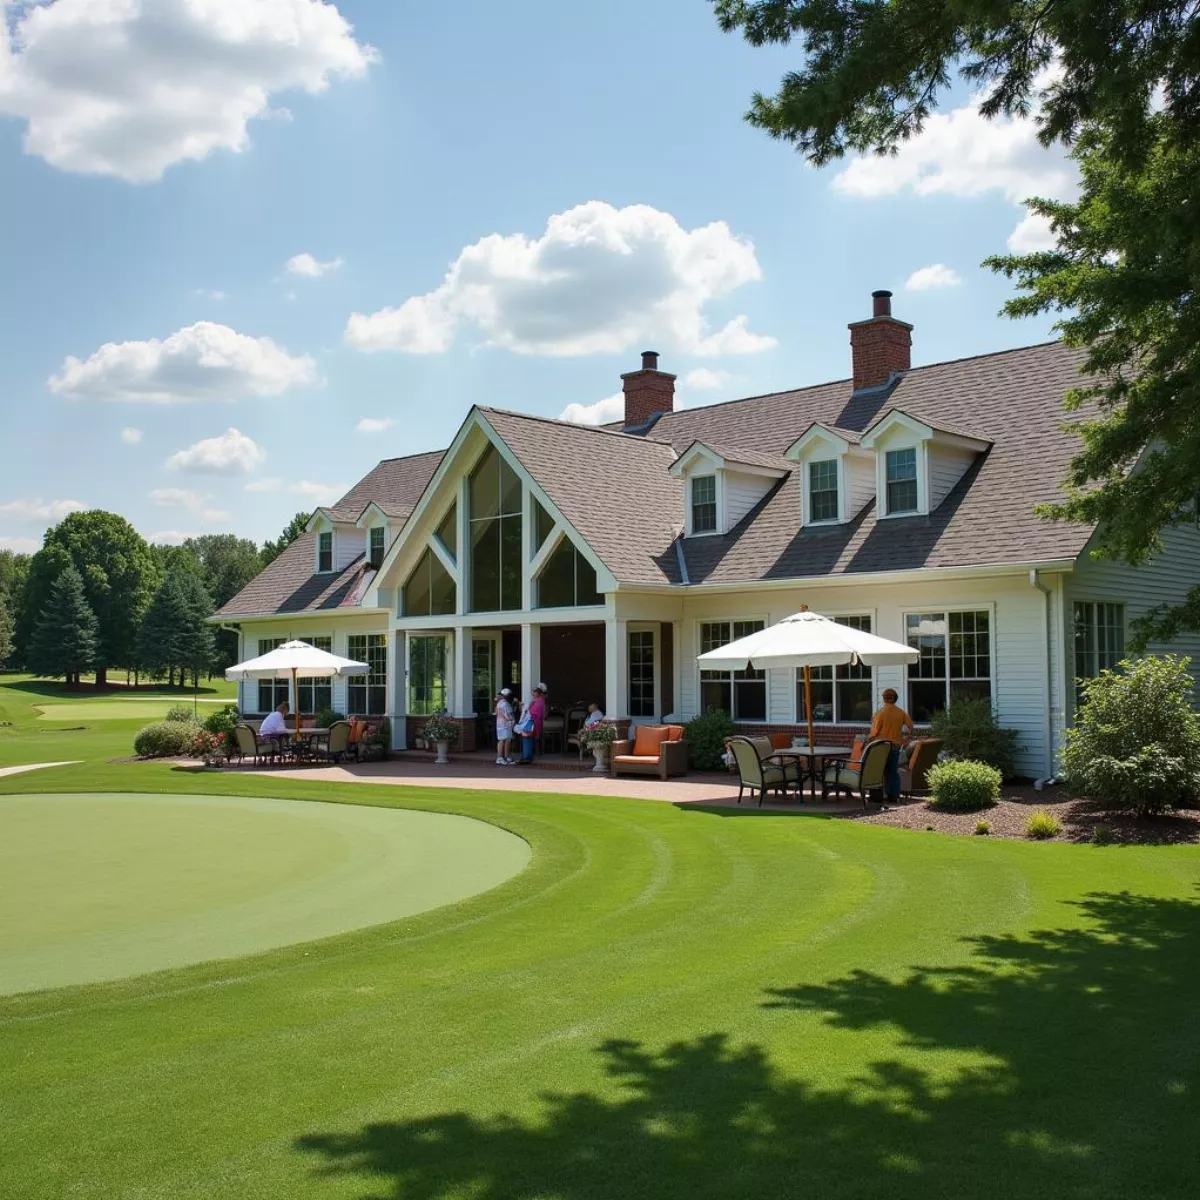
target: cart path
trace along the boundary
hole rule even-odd
[[[18,774],[35,770],[68,765],[75,765],[84,760],[68,760],[64,761],[27,764],[5,767],[0,767],[0,777]]]

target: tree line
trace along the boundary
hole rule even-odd
[[[126,519],[108,511],[94,510],[70,514],[46,533],[42,548],[31,556],[0,549],[0,668],[23,669],[77,686],[81,675],[95,673],[97,686],[106,684],[108,670],[121,669],[140,677],[182,684],[223,669],[236,660],[237,640],[233,631],[217,629],[208,622],[213,613],[241,590],[303,532],[310,514],[297,513],[277,538],[259,545],[233,534],[202,535],[175,546],[148,544]]]

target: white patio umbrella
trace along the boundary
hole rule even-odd
[[[919,656],[917,649],[835,622],[832,618],[804,609],[769,627],[697,656],[700,667],[715,670],[733,670],[777,668],[803,668],[809,744],[814,746],[810,669],[814,667],[860,664],[868,666],[898,665],[915,662]]]
[[[291,696],[296,724],[293,737],[299,740],[300,720],[297,683],[299,679],[363,674],[369,671],[369,664],[340,657],[297,639],[285,643],[259,657],[245,661],[227,669],[226,679],[232,681],[251,679],[291,679]]]

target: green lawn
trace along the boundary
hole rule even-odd
[[[239,794],[417,808],[474,815],[521,834],[534,849],[529,868],[494,890],[445,908],[316,943],[104,985],[16,996],[0,1001],[1,1194],[17,1197],[208,1198],[413,1197],[422,1200],[575,1200],[793,1197],[1176,1198],[1194,1195],[1195,1136],[1200,1127],[1200,1044],[1191,1007],[1200,984],[1200,853],[1196,848],[1045,845],[953,838],[805,817],[687,811],[647,802],[419,790],[187,774],[161,765],[107,764],[109,721],[74,742],[82,765],[0,779],[0,793],[127,791]],[[23,715],[8,752],[30,757],[45,736]]]

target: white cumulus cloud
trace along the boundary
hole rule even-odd
[[[171,455],[166,462],[168,468],[198,474],[233,475],[249,473],[265,460],[266,454],[250,437],[231,427],[222,435],[202,440]]]
[[[358,422],[355,427],[358,432],[367,433],[375,433],[384,431],[392,427],[395,423],[394,418],[385,418],[363,417]]]
[[[88,506],[74,499],[58,499],[47,501],[39,499],[20,499],[0,504],[0,517],[31,523],[55,524],[71,513],[83,510]]]
[[[728,383],[732,377],[729,372],[702,367],[689,371],[681,381],[684,387],[696,390],[711,390],[719,388]]]
[[[244,490],[248,492],[264,493],[278,491],[282,485],[282,480],[278,477],[264,477],[246,484]]]
[[[164,545],[179,545],[188,540],[203,536],[203,531],[161,530],[143,534],[144,540],[151,544]]]
[[[0,550],[7,550],[19,554],[34,554],[43,546],[41,540],[27,537],[0,536]]]
[[[120,435],[120,439],[124,444],[131,445],[136,445],[143,439],[143,431],[136,427],[129,426],[122,429]]]
[[[920,268],[912,273],[905,282],[905,289],[909,291],[923,291],[951,287],[961,284],[961,278],[957,271],[941,263],[937,263]]]
[[[349,490],[349,485],[342,483],[327,484],[305,480],[291,484],[287,489],[290,493],[302,496],[312,501],[315,506],[322,507],[331,505]]]
[[[24,150],[65,171],[115,177],[136,184],[155,182],[172,163],[203,159],[215,150],[243,151],[249,143],[248,122],[284,113],[271,105],[273,96],[290,91],[322,92],[335,77],[360,78],[378,57],[375,49],[354,39],[352,28],[333,3],[319,0],[61,0],[50,3],[9,2],[0,7],[8,20],[0,23],[0,115],[25,121]]]
[[[84,361],[69,355],[58,372],[47,381],[51,392],[73,398],[163,404],[232,399],[243,395],[274,396],[292,386],[312,382],[316,376],[316,363],[310,356],[293,356],[268,337],[251,337],[222,324],[204,321],[183,328],[166,338],[104,344]]]
[[[305,252],[291,257],[285,265],[285,271],[293,275],[310,278],[318,278],[337,269],[342,266],[344,260],[340,257],[324,262],[317,260],[312,254]]]
[[[1049,219],[1033,212],[1028,212],[1008,237],[1007,246],[1014,254],[1025,254],[1054,249],[1057,243]]]
[[[587,425],[601,425],[624,420],[624,393],[617,393],[590,404],[570,403],[559,415],[560,420]]]
[[[492,234],[461,250],[438,288],[369,314],[352,313],[344,333],[348,344],[363,351],[392,350],[424,354],[445,352],[464,326],[479,332],[488,344],[524,354],[564,356],[621,351],[648,340],[695,355],[753,353],[774,346],[775,339],[749,331],[747,316],[738,315],[716,330],[709,328],[706,305],[763,276],[751,241],[734,235],[722,220],[687,231],[671,214],[642,204],[619,209],[601,201],[592,201],[551,216],[541,236]]]
[[[895,155],[857,155],[833,177],[832,187],[845,194],[869,199],[909,192],[918,195],[946,195],[968,199],[996,193],[1018,206],[1033,196],[1067,200],[1078,194],[1078,171],[1061,146],[1045,148],[1037,141],[1037,107],[1026,117],[985,118],[980,111],[984,93],[975,93],[963,106],[930,116],[921,133],[901,145]],[[1037,83],[1043,87],[1053,80],[1053,72],[1046,72]]]
[[[151,501],[158,507],[184,509],[201,517],[204,521],[211,522],[228,521],[231,515],[228,511],[208,506],[213,498],[212,494],[183,488],[162,488],[153,490],[150,494]]]

